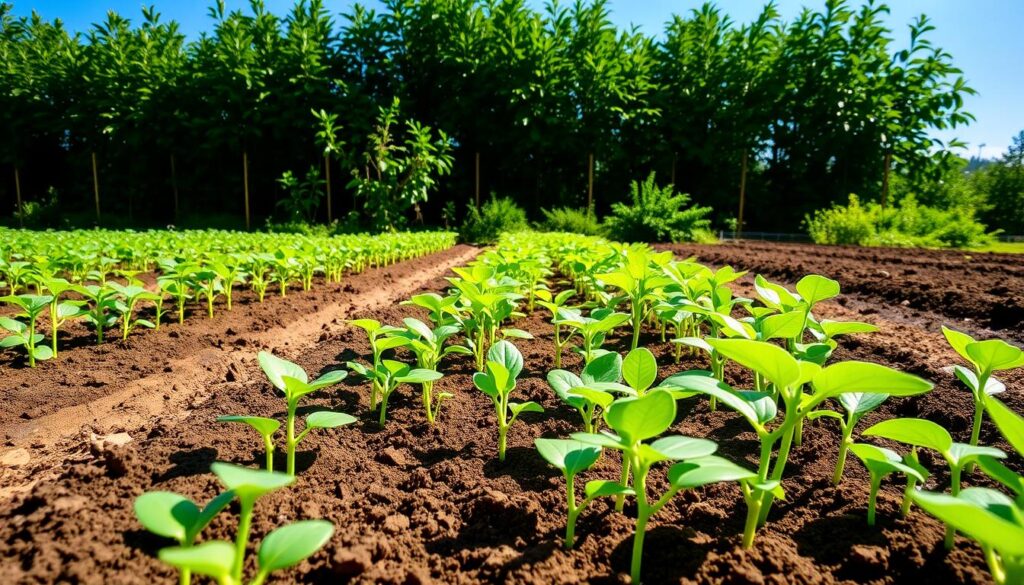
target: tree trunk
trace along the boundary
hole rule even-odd
[[[248,161],[247,152],[248,151],[243,149],[243,175],[244,197],[244,203],[245,223],[247,231],[251,229],[250,204],[249,193]]]
[[[587,209],[588,213],[593,212],[593,183],[594,161],[594,156],[591,152],[588,157],[588,198]]]
[[[20,183],[20,175],[19,168],[15,165],[14,169],[16,204],[17,213],[19,221],[19,227],[24,227],[23,217],[24,213],[22,201],[22,197]]]
[[[476,151],[475,156],[475,201],[477,209],[479,210],[481,205],[480,198],[480,153]]]
[[[332,210],[331,182],[330,169],[330,155],[324,154],[325,174],[326,200],[327,217],[328,225],[333,221]]]
[[[174,216],[174,221],[178,223],[179,219],[180,210],[179,203],[179,192],[176,175],[176,163],[175,156],[172,152],[170,155],[171,181],[173,194]]]
[[[883,209],[887,207],[889,196],[889,179],[891,163],[891,158],[892,156],[890,152],[885,152],[882,182],[881,205]]]
[[[748,153],[744,151],[742,158],[740,183],[739,206],[738,218],[736,226],[736,234],[737,238],[743,231],[745,204],[745,196],[746,180],[748,164]]]
[[[94,196],[96,219],[98,225],[101,220],[100,197],[98,178],[97,159],[95,150],[91,154],[93,176]]]

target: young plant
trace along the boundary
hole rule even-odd
[[[559,321],[559,311],[566,307],[567,301],[577,293],[572,288],[559,293],[553,297],[549,290],[541,290],[537,291],[536,295],[538,299],[536,302],[550,311],[554,330],[555,364],[555,368],[561,368],[561,360],[564,349],[571,339],[571,335],[567,337],[563,340],[561,336],[562,332],[562,325]]]
[[[227,310],[231,312],[232,306],[233,288],[235,284],[244,284],[245,280],[245,274],[241,267],[240,262],[233,256],[225,255],[209,263],[209,267],[216,275],[222,284],[223,291],[225,296]]]
[[[610,392],[630,393],[635,395],[634,391],[621,384],[623,360],[619,354],[610,351],[586,364],[579,376],[566,370],[556,369],[548,373],[547,382],[561,400],[576,409],[582,418],[585,432],[595,433],[598,413],[606,409],[616,399]]]
[[[870,479],[870,487],[867,520],[869,526],[875,526],[877,496],[882,480],[888,475],[894,473],[903,473],[907,478],[908,484],[907,491],[912,490],[915,482],[924,482],[927,477],[915,467],[907,464],[899,454],[889,449],[868,444],[858,443],[850,445],[849,449],[860,459],[869,473]]]
[[[193,274],[198,271],[199,267],[169,260],[161,262],[162,275],[157,279],[160,288],[170,294],[175,300],[179,324],[184,323],[184,318],[186,303],[190,299],[194,284]]]
[[[658,266],[666,264],[671,258],[671,252],[655,253],[641,249],[626,249],[625,254],[625,264],[616,271],[597,275],[598,280],[606,284],[620,289],[630,302],[631,308],[632,340],[630,349],[637,349],[641,329],[652,303],[656,300],[658,290],[673,283],[672,279],[664,275]]]
[[[457,325],[442,325],[433,329],[418,319],[412,318],[406,318],[402,321],[406,326],[406,331],[403,335],[409,338],[409,350],[415,354],[417,359],[417,366],[422,369],[433,371],[437,369],[442,358],[453,353],[464,354],[472,354],[471,350],[463,346],[457,345],[445,346],[445,341],[460,330]],[[443,401],[453,396],[445,391],[434,396],[433,391],[434,380],[422,381],[422,400],[428,423],[434,424],[438,415]]]
[[[173,492],[157,491],[144,493],[135,500],[134,505],[135,516],[143,527],[156,535],[172,539],[178,543],[179,548],[188,548],[194,546],[195,540],[201,532],[235,497],[234,491],[227,490],[214,498],[202,508],[186,497]],[[181,567],[180,572],[179,584],[188,585],[191,581],[191,572],[189,568]]]
[[[483,264],[476,264],[471,270],[453,269],[460,278],[448,278],[457,291],[459,311],[468,313],[468,317],[459,319],[465,333],[467,346],[473,351],[477,372],[484,372],[488,348],[497,342],[497,334],[503,321],[513,316],[516,308],[516,302],[523,297],[516,290],[518,283],[507,278],[500,282],[495,279],[496,272],[494,268]],[[511,330],[513,338],[530,335],[518,330]]]
[[[929,420],[917,418],[898,418],[883,421],[868,428],[862,434],[866,436],[873,436],[888,439],[909,445],[930,449],[939,453],[950,468],[950,493],[956,497],[961,491],[961,477],[965,467],[982,457],[1005,458],[1006,454],[1001,450],[993,447],[979,446],[954,442],[948,431],[940,425]],[[952,547],[955,531],[950,527],[947,531],[945,543],[947,549]]]
[[[72,289],[83,297],[86,303],[83,313],[87,322],[92,324],[95,330],[98,345],[103,343],[104,330],[113,327],[117,321],[117,292],[107,285],[76,285]]]
[[[0,340],[0,348],[21,346],[25,349],[30,367],[35,367],[37,361],[51,359],[54,355],[51,347],[39,344],[44,340],[44,335],[36,332],[36,324],[39,317],[50,305],[53,300],[53,296],[21,294],[23,295],[8,295],[0,298],[0,302],[12,305],[23,311],[15,316],[26,319],[27,323],[7,317],[0,317],[0,328],[6,329],[14,334]]]
[[[854,428],[863,416],[876,409],[888,398],[888,394],[866,393],[850,393],[839,396],[838,400],[845,412],[845,416],[838,412],[824,409],[814,411],[808,414],[808,420],[812,420],[822,417],[830,417],[839,421],[841,433],[841,438],[835,471],[832,480],[834,485],[839,485],[842,480],[845,463],[850,446],[854,444],[852,437]]]
[[[281,425],[279,421],[269,418],[257,416],[231,415],[217,417],[217,422],[234,422],[246,424],[250,426],[260,434],[263,440],[265,449],[265,467],[267,471],[274,471],[274,435]],[[310,424],[307,418],[307,426]]]
[[[212,577],[221,585],[242,585],[246,548],[248,543],[255,502],[262,496],[291,484],[295,478],[280,473],[254,470],[218,462],[210,467],[221,481],[239,500],[240,508],[238,530],[234,544],[224,541],[210,541],[194,546],[164,548],[159,553],[159,558],[167,564],[195,573]],[[258,553],[257,574],[249,585],[263,585],[271,572],[293,566],[318,551],[333,536],[334,529],[332,523],[322,520],[296,522],[276,529],[268,534],[261,542]]]
[[[590,502],[605,493],[592,493],[589,489],[585,498],[581,503],[577,503],[575,487],[575,479],[576,475],[591,468],[601,456],[602,449],[598,446],[590,445],[573,440],[539,438],[535,440],[535,445],[540,455],[553,466],[561,471],[566,481],[567,519],[565,536],[563,543],[565,548],[572,548],[575,541],[575,527],[577,518]],[[602,482],[609,485],[615,482]]]
[[[370,369],[357,362],[348,362],[347,366],[360,375],[371,380],[380,393],[380,401],[379,424],[382,428],[385,424],[388,403],[391,395],[401,384],[416,384],[433,383],[444,375],[434,370],[418,368],[414,369],[409,365],[393,360],[383,359],[375,368]]]
[[[111,282],[107,285],[121,297],[115,301],[115,309],[120,315],[122,331],[122,339],[126,340],[131,332],[139,325],[151,329],[155,328],[155,324],[147,319],[134,319],[135,308],[137,304],[144,301],[150,301],[155,303],[161,299],[160,295],[151,292],[140,286],[134,285],[123,286],[115,282]]]
[[[66,280],[62,278],[48,278],[40,281],[41,286],[47,290],[52,298],[49,307],[49,316],[51,331],[51,348],[55,359],[58,354],[58,332],[60,327],[70,319],[77,317],[82,314],[81,307],[82,303],[77,301],[60,301],[61,295],[72,289],[72,285]]]
[[[729,359],[759,374],[774,392],[747,392],[734,390],[724,383],[697,373],[672,376],[672,383],[680,388],[709,395],[739,413],[757,433],[761,446],[756,485],[764,486],[782,480],[798,424],[826,400],[850,393],[887,393],[893,396],[911,396],[930,391],[934,385],[922,379],[875,363],[851,361],[837,363],[823,368],[813,363],[799,361],[784,349],[767,342],[742,339],[709,339],[708,343]],[[775,497],[772,491],[763,491],[754,505],[750,506],[744,536],[744,548],[752,546],[756,528],[764,524]],[[778,417],[777,399],[781,401],[784,408],[782,421],[772,428],[767,426]],[[805,394],[802,389],[807,382],[811,384],[814,393]],[[777,456],[771,458],[777,443]]]
[[[487,353],[486,372],[476,372],[473,377],[474,385],[491,399],[495,407],[498,427],[498,449],[499,461],[504,462],[505,458],[508,429],[523,412],[543,412],[543,407],[532,401],[522,403],[510,402],[509,398],[516,385],[517,379],[523,368],[523,358],[518,349],[510,342],[502,340],[491,346]]]
[[[974,407],[970,445],[978,445],[986,397],[1004,392],[1006,387],[993,376],[993,372],[1024,367],[1024,351],[1001,340],[995,339],[978,342],[972,336],[944,327],[942,331],[950,346],[973,367],[970,370],[959,365],[953,366],[954,373],[972,392]]]
[[[193,285],[199,297],[205,297],[207,310],[208,318],[212,319],[214,316],[214,304],[216,299],[223,291],[222,281],[213,270],[204,269],[198,270],[191,275],[193,280]]]
[[[349,324],[362,329],[366,332],[371,349],[372,357],[372,366],[369,370],[375,372],[381,365],[382,353],[387,350],[405,346],[409,344],[410,338],[396,334],[403,332],[400,328],[388,325],[383,325],[378,321],[371,319],[348,320]],[[376,409],[382,390],[378,378],[374,375],[368,377],[371,381],[370,410]]]
[[[614,309],[605,307],[592,310],[589,316],[584,317],[578,309],[560,308],[553,323],[571,328],[580,335],[583,345],[578,350],[583,357],[586,364],[607,352],[601,349],[607,335],[614,329],[629,321],[630,316],[624,313],[615,312]],[[572,335],[572,334],[563,339],[563,344],[568,342]]]
[[[330,411],[319,411],[311,413],[306,417],[304,430],[296,435],[295,422],[298,403],[301,398],[317,390],[337,384],[347,376],[347,372],[343,370],[333,370],[310,382],[305,371],[297,365],[266,352],[260,352],[258,356],[259,364],[274,387],[283,392],[287,407],[285,444],[287,459],[287,475],[295,476],[295,450],[300,441],[312,430],[318,428],[333,428],[353,423],[356,419],[348,414]]]

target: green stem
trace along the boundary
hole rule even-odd
[[[633,332],[631,346],[631,350],[637,349],[640,332],[642,325],[642,304],[637,301],[631,302]]]
[[[575,499],[574,478],[574,474],[566,474],[567,515],[567,520],[566,531],[564,541],[564,547],[568,549],[573,547],[574,542],[575,525],[580,510],[576,505]]]
[[[379,425],[382,427],[384,427],[386,423],[386,415],[388,400],[391,392],[385,390],[382,395],[380,404]]]
[[[191,581],[191,570],[187,568],[181,568],[179,576],[179,585],[190,585]]]
[[[555,368],[561,368],[562,347],[560,337],[560,325],[556,324],[554,326],[555,359]]]
[[[434,415],[432,409],[432,382],[424,382],[422,385],[422,399],[425,410],[428,423],[432,425],[435,423]]]
[[[758,521],[762,504],[762,500],[759,493],[753,492],[745,498],[747,503],[747,512],[742,543],[743,549],[749,550],[753,545],[758,525]],[[744,487],[745,492],[750,488]]]
[[[238,530],[236,538],[236,554],[232,571],[232,575],[236,582],[241,582],[246,549],[249,539],[252,515],[255,501],[247,498],[240,501],[240,510]]]
[[[620,478],[620,485],[624,486],[628,486],[628,483],[630,475],[630,469],[631,467],[629,458],[624,454],[623,456],[621,473]],[[624,508],[625,494],[619,494],[616,498],[615,510],[621,512]]]
[[[51,333],[52,337],[51,341],[52,347],[51,347],[54,359],[56,359],[58,352],[58,336],[57,338],[59,323],[57,313],[57,304],[56,300],[57,298],[55,295],[55,301],[50,306]]]
[[[853,425],[842,425],[842,439],[839,448],[837,463],[833,477],[833,484],[838,485],[841,483],[849,447],[852,443],[851,437]]]
[[[645,479],[646,474],[638,471],[635,477],[635,484],[638,509],[638,513],[633,543],[631,565],[631,578],[633,583],[638,584],[641,582],[641,567],[643,547],[647,523],[649,519],[649,507],[647,502],[645,486]]]
[[[263,435],[266,457],[266,471],[273,471],[274,449],[273,441],[271,435]]]
[[[782,432],[782,440],[776,460],[772,470],[771,479],[781,481],[793,441],[795,428],[795,421],[785,423],[781,428]],[[763,499],[763,503],[759,519],[759,525],[763,526],[766,521],[774,500],[774,495],[770,492],[765,492]],[[787,405],[787,412],[790,411],[789,405]]]
[[[295,451],[297,442],[295,439],[295,422],[297,402],[293,401],[289,401],[287,408],[286,443],[287,457],[287,466],[286,470],[288,475],[295,476]]]
[[[877,494],[880,487],[882,477],[876,474],[872,474],[870,481],[869,501],[868,503],[867,522],[869,526],[875,526],[876,514]]]
[[[499,427],[498,448],[499,462],[504,462],[505,460],[507,439],[507,433],[508,427],[499,420]]]

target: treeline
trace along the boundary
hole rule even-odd
[[[23,199],[38,201],[52,190],[64,210],[94,214],[96,190],[105,216],[126,216],[138,223],[169,223],[188,215],[242,217],[244,188],[248,185],[253,222],[272,213],[282,193],[276,181],[286,169],[302,175],[312,164],[325,171],[313,109],[337,114],[338,140],[363,153],[380,110],[398,98],[400,114],[450,135],[454,164],[423,211],[428,221],[438,222],[444,202],[456,200],[460,213],[478,191],[512,197],[536,217],[541,208],[587,205],[591,185],[598,213],[627,197],[629,182],[656,172],[659,183],[673,182],[700,204],[714,207],[718,224],[736,216],[744,190],[746,228],[794,230],[805,213],[855,192],[866,198],[882,198],[895,177],[915,185],[937,180],[956,158],[928,132],[969,122],[961,100],[970,92],[948,53],[928,42],[931,25],[923,15],[897,35],[883,24],[885,5],[870,1],[860,6],[830,0],[786,23],[770,3],[753,23],[736,23],[712,4],[670,18],[659,36],[616,28],[603,1],[552,4],[537,12],[520,0],[387,0],[381,13],[357,6],[341,17],[329,13],[321,0],[298,1],[288,14],[276,16],[255,0],[247,11],[228,12],[221,1],[209,8],[210,31],[191,41],[151,8],[137,22],[113,13],[86,33],[72,34],[58,21],[13,17],[9,3],[0,5],[0,194],[4,215],[14,208],[17,178]],[[353,208],[354,191],[344,189],[351,172],[366,173],[366,161],[357,156],[333,163],[334,216]]]

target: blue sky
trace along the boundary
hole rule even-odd
[[[966,155],[977,155],[981,144],[983,157],[994,157],[1004,152],[1014,136],[1024,128],[1024,54],[1022,40],[1024,33],[1024,0],[974,0],[968,3],[961,0],[890,0],[891,12],[889,23],[900,46],[907,40],[906,26],[918,13],[928,13],[937,29],[930,34],[933,42],[951,53],[970,84],[980,94],[967,99],[967,107],[978,119],[968,127],[936,133],[937,138],[945,140],[955,136],[969,143]],[[165,18],[177,20],[185,33],[193,37],[210,25],[205,9],[211,4],[205,0],[13,0],[15,14],[26,14],[34,9],[47,19],[62,18],[71,30],[80,31],[103,19],[106,10],[113,9],[128,17],[138,17],[141,5],[154,3]],[[684,13],[702,4],[701,0],[610,0],[613,21],[622,26],[634,24],[650,34],[658,34],[671,13]],[[747,22],[754,18],[764,3],[757,0],[719,0],[718,5],[736,21]],[[817,8],[823,5],[822,0],[781,0],[777,3],[784,18],[789,19],[796,15],[802,6]],[[346,0],[327,0],[328,8],[335,13],[346,13],[353,2]],[[267,0],[268,7],[275,12],[285,12],[293,0]],[[228,8],[245,8],[247,0],[227,0]],[[376,0],[362,2],[369,6],[380,6]],[[544,0],[529,0],[539,8]]]

